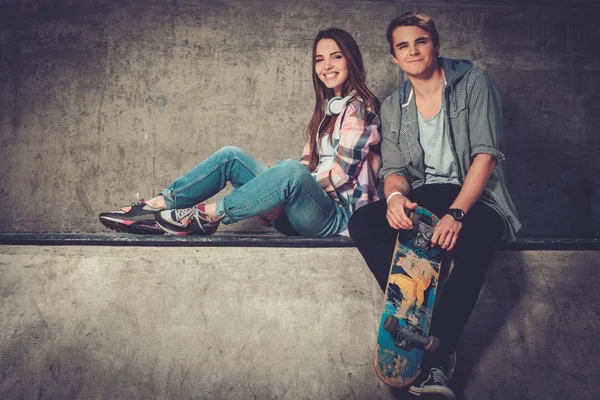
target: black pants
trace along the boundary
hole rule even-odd
[[[494,250],[502,236],[504,225],[502,218],[491,208],[478,201],[466,215],[455,246],[454,267],[442,291],[434,313],[430,333],[440,338],[440,349],[434,353],[428,353],[425,361],[426,367],[444,365],[449,355],[455,351],[461,334],[474,307],[482,287],[485,275]],[[348,225],[350,234],[380,286],[385,291],[396,238],[398,231],[390,227],[386,219],[387,205],[384,199],[358,209],[351,218]],[[461,189],[460,186],[448,184],[433,184],[422,186],[412,191],[410,198],[419,205],[431,211],[439,217],[443,217]]]

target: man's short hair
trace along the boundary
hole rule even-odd
[[[440,42],[439,35],[434,22],[432,18],[424,14],[413,12],[407,12],[394,18],[388,26],[386,35],[390,48],[390,52],[393,57],[394,53],[393,32],[397,27],[406,26],[415,26],[420,28],[429,33],[434,45],[438,46]]]

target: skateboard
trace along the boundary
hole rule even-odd
[[[420,374],[420,365],[425,351],[435,351],[439,346],[439,341],[436,337],[428,336],[440,273],[442,250],[437,246],[431,247],[430,239],[439,220],[432,212],[418,206],[414,211],[406,210],[413,224],[412,230],[400,230],[397,238],[383,303],[374,361],[375,370],[380,380],[391,386],[402,387],[410,385]]]

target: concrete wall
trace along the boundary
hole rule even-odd
[[[350,399],[363,400],[409,398],[381,383],[374,372],[372,359],[383,294],[355,249],[193,248],[0,246],[0,399]],[[597,284],[600,278],[600,252],[497,252],[479,300],[459,344],[457,370],[451,386],[462,400],[568,400],[597,398],[600,379],[596,362],[600,353]]]
[[[4,0],[0,5],[0,202],[0,232],[96,232],[105,230],[97,221],[98,212],[112,210],[139,197],[150,198],[176,177],[225,144],[241,146],[269,165],[283,158],[299,158],[303,143],[303,131],[313,108],[310,68],[310,46],[318,29],[336,25],[352,32],[363,50],[371,88],[382,98],[391,93],[401,79],[398,69],[391,62],[383,35],[391,17],[413,8],[432,15],[442,35],[442,55],[470,59],[490,72],[502,95],[505,111],[503,148],[508,156],[504,169],[525,226],[522,233],[591,236],[600,230],[600,164],[596,157],[600,148],[598,107],[600,78],[599,6],[596,1],[439,0],[434,2],[388,1],[309,1],[208,0],[158,1],[65,0],[29,1]],[[238,230],[255,229],[253,221],[232,227]]]

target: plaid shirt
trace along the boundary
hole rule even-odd
[[[327,194],[336,201],[349,205],[351,212],[369,203],[379,199],[377,192],[378,175],[381,164],[381,158],[379,153],[380,133],[380,120],[378,115],[371,110],[366,108],[362,101],[355,99],[349,103],[336,120],[334,128],[339,134],[339,140],[334,140],[333,144],[335,149],[334,162],[330,169],[319,173],[316,178]],[[303,165],[309,166],[309,142],[304,147],[303,155],[300,161]]]

